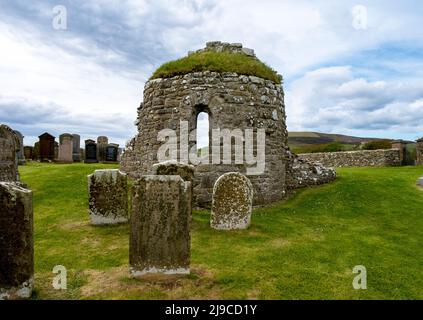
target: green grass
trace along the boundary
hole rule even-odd
[[[211,71],[214,72],[235,72],[241,75],[248,75],[255,76],[270,80],[276,83],[280,84],[283,78],[274,70],[262,62],[258,60],[241,53],[235,53],[223,52],[219,53],[210,51],[191,54],[183,58],[174,61],[168,62],[159,67],[153,74],[151,79],[162,78],[168,78],[193,72]]]
[[[36,299],[212,299],[403,299],[423,299],[423,217],[423,191],[414,186],[417,178],[423,175],[423,167],[379,168],[346,168],[338,170],[339,177],[335,183],[297,192],[290,200],[254,210],[251,227],[244,231],[223,232],[209,229],[209,211],[197,211],[193,212],[191,275],[167,279],[157,278],[137,280],[128,278],[128,249],[129,227],[125,225],[116,227],[90,227],[87,205],[87,175],[95,169],[115,166],[78,164],[68,165],[44,164],[31,164],[20,168],[22,178],[34,192]],[[60,292],[52,288],[53,266],[63,264],[68,270],[68,289]],[[368,290],[354,290],[352,286],[353,277],[352,268],[357,265],[366,265]]]

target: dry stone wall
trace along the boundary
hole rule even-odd
[[[385,166],[401,166],[401,157],[399,149],[388,149],[386,150],[367,150],[355,151],[337,152],[319,153],[299,154],[298,158],[305,161],[312,162],[318,162],[324,166],[329,167],[364,167],[368,166],[372,167]]]
[[[288,189],[295,189],[312,186],[328,183],[336,179],[336,172],[334,168],[326,167],[320,163],[309,160],[305,160],[300,158],[296,155],[292,153],[292,161],[289,162],[289,166],[287,168],[287,185]]]

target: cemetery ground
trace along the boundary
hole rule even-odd
[[[367,168],[350,168],[338,169],[338,178],[334,183],[296,192],[289,200],[254,210],[250,229],[242,231],[216,231],[209,227],[209,210],[194,210],[191,228],[192,245],[191,275],[160,278],[156,276],[141,280],[129,279],[128,259],[129,225],[111,226],[90,226],[87,199],[87,175],[97,169],[118,167],[113,165],[91,164],[77,164],[65,165],[33,163],[20,167],[21,179],[34,191],[35,299],[423,299],[423,215],[423,190],[416,187],[416,179],[423,174],[423,167]],[[68,271],[67,290],[55,290],[52,286],[55,265],[64,265]],[[367,290],[354,290],[352,284],[355,275],[352,271],[355,265],[364,265],[367,269]]]

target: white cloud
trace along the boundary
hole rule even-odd
[[[294,82],[286,92],[286,101],[288,117],[288,129],[294,131],[317,131],[337,133],[346,133],[362,135],[370,135],[386,137],[394,137],[406,133],[408,138],[418,137],[423,131],[423,86],[422,82],[401,83],[386,81],[376,81],[372,82],[365,79],[356,77],[351,67],[346,66],[323,68],[307,73],[302,77]]]
[[[315,1],[196,0],[174,1],[170,0],[82,1],[62,1],[68,8],[68,30],[64,32],[51,30],[52,2],[28,2],[18,1],[4,6],[0,15],[0,84],[1,88],[0,107],[3,111],[21,103],[22,118],[32,114],[34,118],[56,111],[64,115],[33,124],[41,131],[48,129],[59,133],[72,130],[89,135],[107,134],[121,144],[135,134],[136,110],[142,98],[143,83],[158,65],[170,58],[176,58],[202,46],[206,41],[215,40],[239,42],[254,49],[259,57],[273,67],[285,77],[289,129],[326,130],[344,133],[365,132],[365,126],[380,134],[390,130],[389,135],[415,134],[416,130],[422,130],[420,123],[422,62],[420,51],[393,59],[378,57],[367,65],[366,51],[378,49],[386,44],[395,43],[398,47],[423,43],[421,28],[421,5],[411,1],[395,2],[345,0],[341,2]],[[368,8],[368,29],[356,30],[352,25],[351,9],[359,3]],[[340,64],[349,66],[321,68]],[[356,67],[355,63],[361,64],[361,71]]]
[[[136,110],[142,98],[142,81],[146,79],[146,74],[130,74],[102,67],[96,60],[110,57],[110,52],[103,53],[98,50],[91,50],[95,45],[85,46],[84,41],[70,37],[67,44],[74,48],[90,49],[90,56],[79,55],[70,53],[59,46],[46,43],[34,33],[28,34],[21,30],[0,23],[0,50],[4,58],[0,59],[0,84],[3,104],[2,108],[6,108],[5,101],[11,105],[13,100],[18,102],[23,100],[30,101],[25,106],[58,106],[57,110],[65,115],[61,122],[49,124],[65,132],[70,130],[66,127],[67,119],[75,118],[87,120],[81,122],[81,126],[73,125],[75,130],[88,131],[82,127],[82,123],[99,132],[104,132],[103,128],[124,128],[129,137],[120,136],[116,138],[121,145],[130,137],[128,133],[136,131],[132,124],[136,117]],[[39,126],[39,130],[46,130],[34,121],[33,126]],[[124,122],[115,122],[116,117]],[[106,117],[109,123],[102,122]],[[20,117],[27,117],[24,112]]]

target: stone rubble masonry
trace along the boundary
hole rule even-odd
[[[287,185],[288,189],[295,189],[328,183],[336,179],[336,173],[335,169],[323,166],[321,163],[317,162],[308,161],[301,159],[296,155],[292,153],[292,161],[289,162],[290,165],[287,168]]]
[[[29,298],[32,295],[34,267],[33,228],[33,218],[32,191],[25,188],[19,183],[15,182],[0,182],[0,300],[19,299]]]
[[[228,43],[217,41],[206,42],[206,48],[202,49],[192,52],[188,52],[189,55],[193,53],[199,53],[207,51],[222,52],[238,53],[242,53],[251,57],[256,58],[256,56],[253,49],[242,47],[244,46],[240,43]]]
[[[251,218],[253,194],[253,188],[249,179],[245,176],[237,172],[231,172],[224,174],[218,178],[214,186],[213,195],[211,217],[210,224],[212,228],[219,230],[228,230],[245,229],[249,227]]]
[[[59,136],[59,141],[58,162],[67,163],[72,163],[73,161],[73,135],[71,134],[66,133]]]
[[[197,115],[205,111],[209,117],[209,125],[211,129],[231,130],[238,129],[245,133],[245,129],[253,129],[255,133],[260,129],[264,129],[266,138],[265,153],[265,168],[263,174],[248,176],[253,186],[254,194],[253,205],[262,205],[283,199],[287,196],[286,171],[292,161],[289,150],[283,89],[281,85],[259,77],[243,75],[230,72],[194,72],[169,78],[150,79],[145,85],[143,102],[139,106],[137,119],[138,133],[127,145],[121,161],[121,170],[128,173],[132,178],[138,178],[151,173],[152,166],[158,162],[157,152],[162,143],[157,140],[158,134],[162,129],[172,129],[180,137],[180,121],[188,121],[190,131],[197,128]],[[233,160],[231,164],[201,164],[195,166],[193,185],[193,197],[195,205],[210,208],[212,201],[213,187],[217,179],[223,174],[229,172],[239,172],[246,175],[247,164],[235,164]],[[242,44],[229,44],[218,42],[210,42],[204,50],[215,51],[244,52],[253,55],[253,51],[242,47]],[[253,148],[256,156],[256,141]],[[191,142],[189,148],[193,146],[195,142]]]
[[[416,165],[422,165],[423,167],[423,138],[417,140],[416,150],[417,156]]]
[[[132,203],[129,259],[131,276],[136,277],[151,273],[170,274],[188,274],[190,270],[190,231],[192,191],[191,193],[191,181],[185,181],[178,175],[144,175],[134,183],[132,194]]]
[[[128,196],[127,175],[121,172],[117,169],[108,169],[104,170],[97,170],[92,174],[88,176],[89,208],[91,224],[96,225],[106,225],[123,223],[127,223],[129,219],[128,214]]]
[[[128,173],[132,178],[138,178],[143,175],[150,174],[152,166],[158,162],[157,152],[162,143],[157,140],[158,134],[162,129],[174,129],[179,137],[180,121],[188,121],[190,131],[195,129],[197,115],[203,111],[208,112],[211,128],[230,129],[239,129],[244,133],[246,129],[264,129],[266,133],[265,160],[265,171],[262,175],[249,176],[254,188],[254,204],[262,204],[283,199],[286,195],[285,176],[285,168],[288,150],[282,87],[268,80],[231,73],[200,72],[166,79],[157,79],[147,82],[144,92],[144,101],[138,111],[138,135],[127,146],[121,164],[121,170]],[[218,177],[224,173],[236,171],[246,174],[246,165],[224,164],[200,164],[195,167],[194,188],[194,203],[203,207],[210,207],[211,203],[214,184]]]
[[[355,151],[337,152],[317,153],[299,154],[298,157],[303,160],[311,162],[319,162],[321,165],[329,167],[362,167],[399,166],[401,165],[400,149],[388,149],[384,150],[380,150],[365,150]]]
[[[0,181],[19,181],[18,170],[18,165],[17,152],[19,147],[19,143],[18,138],[11,128],[5,125],[1,124],[0,127]]]

